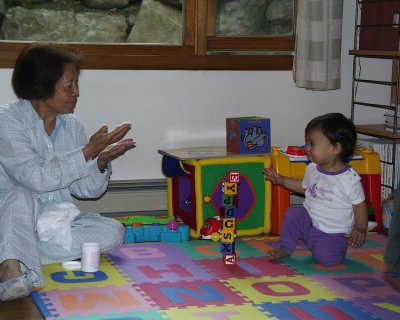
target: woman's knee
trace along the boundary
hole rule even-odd
[[[108,252],[119,248],[123,243],[125,236],[125,228],[121,223],[114,219],[110,218],[108,221],[107,225],[108,229],[108,242],[104,244],[104,246],[102,249],[103,252]]]
[[[21,186],[17,186],[1,194],[1,198],[0,209],[1,212],[12,212],[14,217],[19,219],[20,218],[25,220],[32,224],[34,224],[38,215],[38,201],[36,196],[29,190]]]

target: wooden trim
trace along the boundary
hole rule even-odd
[[[198,0],[197,3],[197,25],[196,44],[195,55],[198,55],[203,56],[207,54],[207,17],[208,1],[206,0]]]
[[[104,44],[99,45],[81,44],[65,44],[68,46],[72,46],[81,52],[83,58],[82,69],[136,69],[139,65],[139,69],[145,69],[145,66],[140,67],[141,59],[146,58],[151,59],[155,64],[153,69],[158,67],[162,67],[164,63],[157,67],[157,62],[166,61],[187,56],[193,56],[194,45],[176,46],[164,46],[122,45],[118,45],[114,44],[110,45]],[[19,53],[28,42],[2,42],[0,45],[0,67],[7,68],[13,68],[17,57]]]
[[[400,57],[400,51],[393,51],[375,50],[349,50],[349,54],[352,55],[363,57],[368,57],[383,58],[387,58],[394,57],[392,58]]]
[[[356,125],[356,128],[358,133],[372,136],[381,137],[392,139],[400,139],[400,133],[395,132],[391,131],[387,131],[385,127],[385,124],[359,124],[361,125]]]
[[[215,35],[216,21],[216,5],[215,1],[217,0],[207,0],[208,2],[208,12],[207,17],[208,21],[207,26],[207,35],[208,37],[213,36]]]
[[[247,55],[227,56],[223,55],[209,56],[124,56],[121,60],[114,57],[102,56],[95,55],[83,65],[87,69],[98,69],[100,64],[102,69],[139,70],[291,70],[293,62],[293,55],[261,56]]]
[[[294,51],[295,37],[293,36],[288,36],[284,37],[247,37],[243,38],[233,37],[208,37],[208,51],[219,50],[259,50],[264,51],[268,50],[283,51]]]
[[[292,65],[293,61],[293,56],[289,55],[285,56],[284,55],[276,56],[240,56],[216,56],[196,57],[196,63],[199,68],[203,70],[291,70]]]
[[[194,46],[196,41],[196,13],[197,11],[196,6],[196,2],[194,1],[190,1],[186,0],[185,2],[184,15],[185,19],[184,24],[184,39],[183,44],[185,45]]]

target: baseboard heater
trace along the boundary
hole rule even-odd
[[[82,200],[74,199],[75,203],[82,212],[100,212],[108,215],[110,214],[123,215],[130,212],[140,213],[153,212],[167,212],[167,184],[166,179],[147,179],[145,180],[122,180],[110,181],[107,191],[100,199],[92,200]]]

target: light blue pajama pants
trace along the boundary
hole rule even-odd
[[[77,259],[81,257],[81,244],[85,242],[96,242],[100,244],[100,248],[102,253],[108,252],[118,248],[122,245],[124,239],[125,231],[123,225],[116,220],[111,218],[104,217],[97,213],[82,213],[78,215],[72,223],[71,227],[72,241],[72,249],[68,251],[60,246],[47,242],[40,241],[37,236],[36,227],[37,220],[40,213],[40,206],[36,197],[31,192],[24,188],[17,187],[12,190],[0,193],[0,263],[9,259],[18,259],[21,263],[22,271],[31,270],[31,274],[34,284],[39,286],[44,284],[44,280],[40,265],[60,262]]]

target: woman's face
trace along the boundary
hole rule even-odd
[[[65,67],[64,72],[60,80],[56,83],[54,95],[46,101],[50,109],[57,114],[64,114],[73,113],[76,105],[77,101],[79,95],[78,72],[73,64],[67,64]]]

